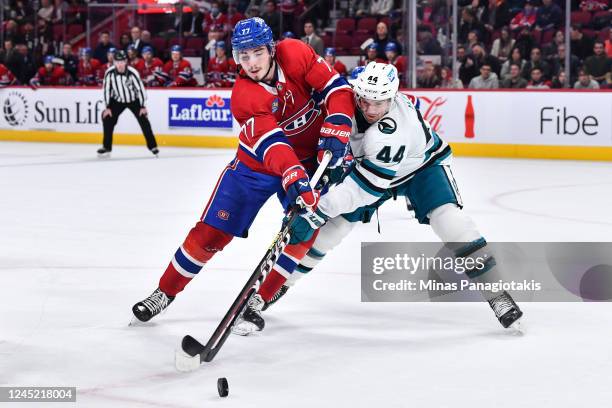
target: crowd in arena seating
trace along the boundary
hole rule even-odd
[[[97,32],[98,42],[91,48],[73,46],[69,40],[84,31],[86,3],[79,0],[60,0],[20,1],[3,1],[4,17],[1,28],[4,40],[0,54],[0,86],[15,84],[96,86],[101,84],[105,71],[112,63],[115,50],[122,49],[128,52],[130,64],[138,69],[147,87],[196,86],[192,65],[185,57],[200,57],[205,87],[231,87],[235,79],[236,66],[231,55],[231,31],[236,22],[245,17],[260,16],[268,23],[277,39],[300,38],[345,76],[352,70],[338,59],[349,55],[359,66],[374,61],[394,64],[400,73],[403,87],[407,83],[403,75],[408,64],[401,0],[343,1],[332,20],[329,11],[332,1],[299,0],[261,1],[185,1],[183,10],[161,16],[143,29],[135,25],[115,37],[108,31]],[[417,86],[421,88],[471,88],[476,89],[521,88],[545,89],[550,88],[594,89],[612,87],[612,11],[608,0],[571,0],[570,78],[565,77],[565,0],[459,0],[460,10],[457,47],[458,80],[453,77],[451,33],[447,32],[452,14],[446,0],[419,0],[417,14]]]

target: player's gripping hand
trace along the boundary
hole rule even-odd
[[[326,117],[320,131],[320,136],[318,142],[317,153],[318,162],[320,163],[326,150],[330,150],[333,156],[328,167],[333,168],[341,164],[347,152],[349,140],[352,129],[352,123],[351,119],[344,115],[338,114],[334,114]]]
[[[302,166],[293,166],[285,171],[282,177],[282,185],[291,203],[294,203],[303,208],[314,208],[318,201],[318,194],[314,191],[310,185],[309,178],[305,170]]]
[[[324,213],[317,209],[315,211],[309,210],[300,213],[298,217],[294,219],[293,223],[290,229],[290,244],[296,244],[310,240],[315,230],[324,225],[328,218]]]

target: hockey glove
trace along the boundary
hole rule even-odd
[[[328,218],[324,213],[317,209],[315,212],[309,210],[301,214],[294,220],[290,230],[290,244],[296,244],[310,240],[315,230],[324,225]]]
[[[293,166],[285,171],[282,177],[282,185],[290,202],[298,205],[303,208],[314,208],[318,201],[318,194],[311,187],[309,181],[309,177],[302,166]]]
[[[341,164],[347,152],[349,140],[352,129],[352,123],[351,119],[344,115],[338,114],[328,115],[321,127],[317,150],[318,150],[317,158],[320,163],[326,150],[331,151],[333,156],[328,167],[333,168]]]

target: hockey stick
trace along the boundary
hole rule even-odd
[[[181,350],[190,357],[182,355],[177,349],[175,364],[180,371],[189,371],[198,367],[201,363],[212,361],[224,343],[231,332],[231,328],[243,310],[252,294],[257,290],[257,282],[262,282],[267,273],[271,270],[282,251],[290,241],[290,230],[295,219],[300,215],[295,211],[291,211],[289,219],[274,240],[237,297],[206,344],[205,346],[189,334],[184,337],[181,344]],[[326,151],[320,164],[310,181],[310,185],[314,189],[324,172],[332,157],[332,152]],[[199,355],[199,362],[194,358]]]

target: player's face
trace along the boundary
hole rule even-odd
[[[257,48],[241,51],[238,54],[239,63],[245,71],[249,78],[255,81],[260,81],[264,80],[264,76],[270,72],[270,65],[272,62],[271,56],[266,46],[262,46]]]
[[[146,53],[143,53],[143,57],[145,61],[149,62],[152,58],[152,53],[148,52],[144,52]]]
[[[173,51],[172,53],[171,51],[171,59],[175,62],[176,62],[180,61],[181,57],[181,53],[177,51]]]
[[[381,119],[389,110],[391,101],[390,99],[384,100],[374,100],[358,97],[357,100],[357,104],[359,108],[364,115],[366,119],[369,123],[373,123]]]

